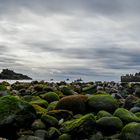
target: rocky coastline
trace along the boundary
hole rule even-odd
[[[70,82],[72,83],[61,82],[57,83],[40,81],[34,81],[30,83],[22,83],[18,82],[11,84],[4,82],[0,83],[0,135],[1,139],[16,140],[139,140],[140,138],[140,84],[136,83],[126,83],[104,82],[90,82],[86,83],[82,82]]]

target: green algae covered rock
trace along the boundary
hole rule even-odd
[[[48,138],[51,140],[57,139],[61,134],[61,133],[58,129],[54,127],[50,127],[48,131]]]
[[[50,103],[50,102],[57,101],[59,100],[59,96],[54,92],[48,92],[39,96],[44,99]]]
[[[140,112],[136,112],[135,114],[139,119],[140,117]]]
[[[120,118],[124,123],[136,122],[140,122],[140,118],[139,118],[133,113],[123,108],[118,108],[114,113],[113,115]]]
[[[75,114],[84,114],[86,110],[86,106],[87,96],[83,95],[69,95],[71,96],[62,97],[64,98],[60,99],[56,106],[56,110],[58,109],[62,109],[71,111]]]
[[[96,86],[90,85],[91,86],[84,87],[82,90],[83,93],[86,94],[91,94],[91,95],[95,93],[96,93],[97,89],[96,91]]]
[[[7,90],[6,86],[2,84],[0,84],[0,91],[3,91]]]
[[[32,105],[36,111],[36,112],[38,115],[39,116],[44,115],[42,114],[47,114],[48,112],[48,110],[36,104],[32,104]]]
[[[55,126],[53,127],[58,126],[58,121],[55,117],[48,115],[43,115],[42,114],[41,119],[45,124],[47,128],[48,127]]]
[[[116,132],[117,130],[121,130],[121,129],[123,126],[123,124],[121,120],[117,117],[104,117],[100,118],[100,119],[96,121],[97,125],[97,126],[99,129],[100,130],[105,133],[109,133],[110,134]]]
[[[67,134],[63,134],[59,136],[58,140],[72,140],[72,139],[71,135]]]
[[[95,125],[96,121],[95,123],[95,118],[93,114],[87,114],[77,119],[75,119],[68,121],[64,122],[61,127],[60,130],[62,133],[69,133],[73,135],[82,137],[87,136],[88,136],[94,131]]]
[[[110,117],[114,116],[110,113],[106,111],[102,110],[98,112],[97,115],[97,119],[99,119],[103,117]]]
[[[109,112],[113,112],[117,107],[118,109],[118,104],[117,100],[112,97],[111,95],[107,94],[100,94],[98,95],[94,95],[90,97],[89,96],[88,103],[89,108],[93,111],[97,111],[95,112],[102,110],[108,111]]]
[[[140,140],[140,123],[132,122],[128,124],[122,129],[121,136],[121,140]]]
[[[46,100],[42,99],[36,99],[38,100],[34,100],[30,102],[32,105],[35,104],[41,106],[41,107],[46,108],[48,107],[48,102]]]
[[[59,101],[54,101],[50,103],[49,104],[47,108],[48,111],[55,110],[56,106],[58,102]]]
[[[26,127],[30,126],[32,122],[33,122],[36,117],[36,113],[34,109],[30,104],[19,99],[13,96],[12,96],[8,95],[10,96],[5,96],[0,98],[0,135],[6,135],[7,137],[7,132],[8,132],[10,137],[10,135],[12,136],[14,134],[13,130],[14,131],[20,127]]]
[[[140,97],[140,87],[136,87],[135,92],[135,96]]]
[[[70,87],[66,86],[65,86],[61,88],[61,93],[62,91],[63,95],[69,96],[67,95],[73,95],[75,93]]]

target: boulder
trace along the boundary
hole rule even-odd
[[[54,126],[52,127],[58,126],[58,121],[55,117],[48,115],[42,115],[41,118],[41,120],[45,123],[46,127],[49,127]]]
[[[83,138],[90,135],[92,132],[93,134],[93,132],[95,128],[95,118],[93,114],[87,114],[77,119],[75,119],[68,121],[64,122],[61,126],[60,131],[63,133],[67,133],[71,134],[76,137],[81,138]]]
[[[58,120],[65,119],[63,120],[68,120],[72,118],[73,117],[73,113],[69,111],[65,110],[54,110],[50,111],[46,114],[52,116],[58,119]]]
[[[49,92],[45,93],[39,96],[42,98],[49,102],[49,103],[54,101],[58,101],[59,100],[59,96],[54,92]]]
[[[46,127],[45,124],[40,120],[42,119],[37,119],[32,123],[31,128],[32,130],[43,129],[47,128]]]
[[[35,136],[41,138],[43,140],[47,140],[48,138],[48,132],[45,130],[39,129],[35,131],[34,134]]]
[[[123,124],[121,120],[117,117],[104,117],[100,118],[100,119],[96,121],[97,125],[97,126],[99,129],[100,130],[104,133],[107,134],[112,134],[119,130],[121,130],[121,129],[123,126]]]
[[[110,112],[113,112],[117,107],[118,109],[118,104],[117,100],[112,97],[111,95],[107,94],[101,94],[97,95],[94,95],[90,97],[89,97],[88,101],[88,105],[92,112],[93,111],[98,112],[98,111],[103,110]]]
[[[114,116],[110,113],[106,111],[102,110],[98,112],[97,115],[97,119],[99,119],[103,117],[110,117]]]
[[[21,100],[13,96],[5,96],[0,98],[0,136],[6,136],[15,137],[13,136],[18,128],[23,127],[29,127],[36,117],[36,112],[32,106],[28,103]],[[7,133],[8,131],[9,135],[7,135]]]
[[[128,124],[122,129],[121,136],[121,140],[140,140],[140,123],[132,122]]]
[[[59,136],[58,140],[72,140],[72,139],[71,135],[67,134],[63,134]]]
[[[135,122],[140,122],[140,118],[139,118],[133,113],[123,108],[118,108],[114,113],[113,115],[120,118],[126,125],[126,123]]]
[[[55,109],[57,110],[58,109],[62,109],[71,111],[75,114],[84,114],[86,110],[86,106],[87,96],[83,95],[72,95],[64,97],[62,99],[61,98],[57,104]]]

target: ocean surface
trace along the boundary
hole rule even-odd
[[[9,82],[7,83],[12,84],[18,81],[18,82],[23,83],[29,83],[33,81],[41,81],[43,80],[0,80],[0,83],[4,81]],[[53,82],[56,83],[61,81],[57,81],[53,80],[54,81],[48,80],[49,81],[44,80],[43,81],[48,82]],[[68,83],[74,82],[72,81],[68,80],[70,81],[64,81]]]

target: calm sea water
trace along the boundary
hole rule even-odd
[[[29,83],[35,80],[0,80],[0,83],[4,81],[8,82],[8,83],[12,84],[16,82],[18,82],[16,81],[23,83],[21,82],[27,83]]]
[[[43,80],[4,80],[0,80],[0,83],[4,81],[8,82],[8,83],[12,84],[18,81],[18,82],[23,83],[29,83],[33,81],[41,81]],[[56,80],[52,81],[51,80],[45,81],[44,79],[43,81],[48,82],[53,82],[56,83],[61,81],[54,81]],[[67,83],[71,83],[73,81],[66,81]]]

